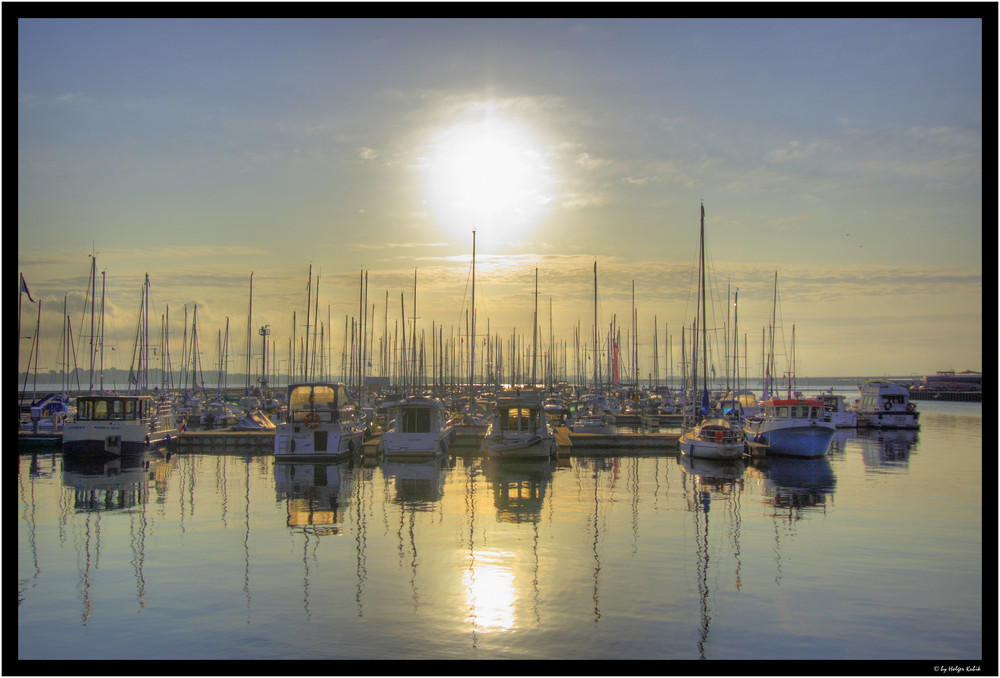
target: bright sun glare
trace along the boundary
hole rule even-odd
[[[432,218],[453,232],[464,233],[476,229],[507,237],[521,235],[536,225],[552,202],[553,180],[540,146],[528,130],[512,121],[495,117],[459,123],[442,131],[432,139],[423,163],[426,201]]]

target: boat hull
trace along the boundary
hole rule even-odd
[[[729,443],[719,443],[701,440],[692,435],[682,434],[678,443],[682,454],[691,457],[705,459],[728,460],[740,459],[744,451],[744,443],[740,441]]]
[[[536,434],[528,437],[520,437],[488,438],[484,439],[482,448],[488,458],[495,459],[549,459],[554,455],[556,448],[555,439]]]
[[[119,422],[69,422],[65,425],[62,442],[62,453],[69,455],[116,455],[142,453],[148,446],[173,442],[178,434],[177,429],[164,429],[149,431],[145,422],[138,425],[123,425]]]
[[[753,442],[763,445],[768,453],[783,456],[810,458],[825,456],[828,452],[836,430],[833,426],[804,425],[768,429],[764,427],[752,437]]]
[[[859,412],[857,418],[857,425],[861,427],[887,429],[908,429],[915,430],[920,428],[919,421],[919,412],[915,411],[892,412],[882,411],[875,412]]]
[[[350,457],[360,450],[363,442],[362,432],[346,432],[326,430],[321,428],[313,430],[297,425],[285,424],[278,427],[275,437],[274,456],[276,461],[327,460],[333,461]]]
[[[449,431],[444,431],[439,434],[430,435],[424,434],[398,434],[390,432],[384,435],[380,445],[381,451],[386,458],[403,459],[426,459],[446,453],[451,441],[451,435]]]

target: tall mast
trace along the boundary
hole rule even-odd
[[[95,306],[96,284],[96,255],[92,255],[91,280],[91,307],[90,340],[90,362],[89,385],[89,391],[93,393],[94,378],[94,357],[95,349],[94,345],[95,333]]]
[[[597,327],[597,264],[595,260],[594,265],[593,287],[594,285],[594,314],[593,337],[594,365],[594,372],[593,387],[596,393],[599,387],[598,380],[598,347],[597,338],[598,334]]]
[[[702,369],[703,391],[703,406],[707,398],[707,325],[706,302],[704,245],[704,221],[705,213],[703,203],[701,204],[700,253],[701,320],[702,340]]]
[[[311,277],[312,263],[309,266],[309,280],[307,286],[307,313],[305,337],[305,344],[303,356],[303,379],[307,381],[309,376],[308,373],[308,361],[309,339],[311,304],[311,298],[312,276]]]
[[[475,324],[476,320],[475,311],[475,278],[476,230],[472,231],[473,238],[472,261],[472,303],[471,334],[469,342],[470,346],[469,395],[470,399],[474,397],[475,344]]]
[[[533,338],[532,361],[532,373],[531,371],[532,381],[531,386],[535,388],[536,382],[536,371],[537,349],[537,330],[538,322],[537,318],[538,292],[538,270],[536,266],[535,273],[534,311],[533,316]]]
[[[251,390],[251,371],[252,349],[252,307],[253,285],[253,271],[250,275],[249,292],[249,303],[246,347],[247,351],[246,374],[246,395],[249,395]],[[195,307],[195,315],[196,313],[196,305]]]

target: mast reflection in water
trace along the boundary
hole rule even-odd
[[[18,455],[18,659],[682,659],[902,659],[977,658],[982,656],[982,484],[981,410],[969,405],[944,412],[925,407],[918,436],[866,431],[838,437],[828,457],[812,460],[770,458],[731,464],[666,455],[563,456],[556,462],[487,461],[479,456],[445,456],[426,462],[307,464],[276,462],[270,456],[174,454],[157,451],[80,466],[56,452]]]

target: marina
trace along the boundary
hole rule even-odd
[[[18,33],[18,486],[18,668],[27,673],[141,673],[165,660],[217,662],[223,673],[493,673],[493,665],[438,667],[437,661],[529,660],[499,673],[828,674],[882,674],[996,673],[984,608],[983,508],[984,462],[982,427],[982,18],[488,18],[227,18],[170,20],[32,16],[14,2]]]
[[[759,456],[731,462],[683,457],[675,448],[633,450],[571,445],[555,460],[494,460],[454,451],[429,461],[391,461],[368,456],[372,440],[353,461],[296,463],[274,460],[273,434],[208,431],[182,434],[176,452],[159,448],[110,460],[68,460],[59,450],[18,449],[18,659],[182,659],[273,660],[330,659],[475,659],[718,660],[727,674],[735,660],[787,660],[798,674],[819,659],[888,661],[903,674],[925,675],[941,657],[982,660],[982,416],[979,404],[933,403],[925,406],[919,431],[839,430],[828,455],[815,460]],[[256,450],[208,443],[237,440],[261,442]]]

